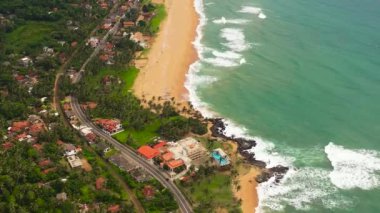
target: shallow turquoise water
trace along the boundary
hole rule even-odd
[[[261,200],[260,210],[268,212],[292,212],[299,211],[322,212],[380,212],[380,204],[377,200],[380,194],[380,1],[370,0],[358,1],[326,0],[304,1],[300,0],[286,1],[269,0],[261,1],[251,1],[205,0],[204,7],[207,21],[203,29],[201,66],[193,81],[204,82],[198,86],[197,93],[201,101],[208,104],[207,110],[216,112],[242,128],[246,128],[246,134],[256,137],[266,148],[255,151],[275,158],[277,162],[292,166],[294,169],[280,185],[262,185],[259,191]]]

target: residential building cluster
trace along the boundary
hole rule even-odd
[[[208,159],[208,153],[201,143],[192,137],[187,138],[183,139],[176,142],[172,142],[160,141],[156,144],[152,146],[145,145],[140,147],[137,151],[142,156],[146,159],[153,163],[157,164],[161,168],[167,170],[169,175],[173,178],[177,178],[183,175],[192,165],[196,166],[200,165]]]

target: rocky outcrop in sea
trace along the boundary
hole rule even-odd
[[[274,176],[276,182],[279,182],[284,176],[289,169],[290,168],[280,165],[270,168],[266,168],[266,163],[255,158],[255,154],[247,151],[251,149],[252,147],[256,146],[256,141],[251,139],[247,139],[239,137],[229,136],[225,135],[226,126],[224,120],[221,118],[215,118],[211,119],[207,119],[213,124],[210,129],[213,137],[220,138],[236,142],[238,145],[238,150],[240,154],[244,157],[249,164],[253,165],[262,169],[262,173],[256,177],[256,182],[261,183],[267,181]]]

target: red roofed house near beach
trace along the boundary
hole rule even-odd
[[[27,128],[31,125],[30,122],[26,121],[20,121],[16,122],[13,122],[11,127],[8,129],[13,132],[18,132],[23,130]]]
[[[145,145],[143,146],[142,146],[137,150],[139,154],[146,158],[147,159],[152,159],[160,154],[157,150],[152,148],[152,147]]]
[[[165,151],[165,149],[166,151],[165,146],[167,143],[166,141],[161,140],[161,141],[152,147],[158,151],[162,152],[161,153]]]
[[[36,123],[38,124],[33,124],[30,128],[29,132],[30,134],[35,136],[39,134],[41,132],[45,130],[45,125],[42,123]]]
[[[183,165],[184,165],[184,161],[181,159],[177,159],[179,160],[173,160],[168,162],[167,165],[172,171],[177,168]]]
[[[111,135],[116,133],[122,131],[122,125],[119,120],[115,119],[98,119],[94,121],[96,122],[95,123],[101,126],[105,132]]]
[[[169,151],[170,152],[167,152],[161,156],[162,160],[165,162],[167,162],[173,159],[174,155],[173,153]]]
[[[118,205],[114,205],[110,206],[107,210],[109,211],[107,212],[114,213],[121,211],[120,210],[120,206]]]

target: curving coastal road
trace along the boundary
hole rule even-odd
[[[93,132],[100,137],[106,140],[122,153],[123,156],[134,161],[148,172],[164,186],[171,191],[180,208],[183,213],[193,213],[192,208],[190,204],[182,193],[174,183],[168,179],[168,175],[164,172],[160,170],[155,166],[151,164],[141,157],[135,151],[128,147],[121,144],[116,140],[99,128],[99,127],[92,123],[83,111],[78,102],[77,98],[71,96],[71,105],[73,112],[80,121],[83,124],[91,127]]]

